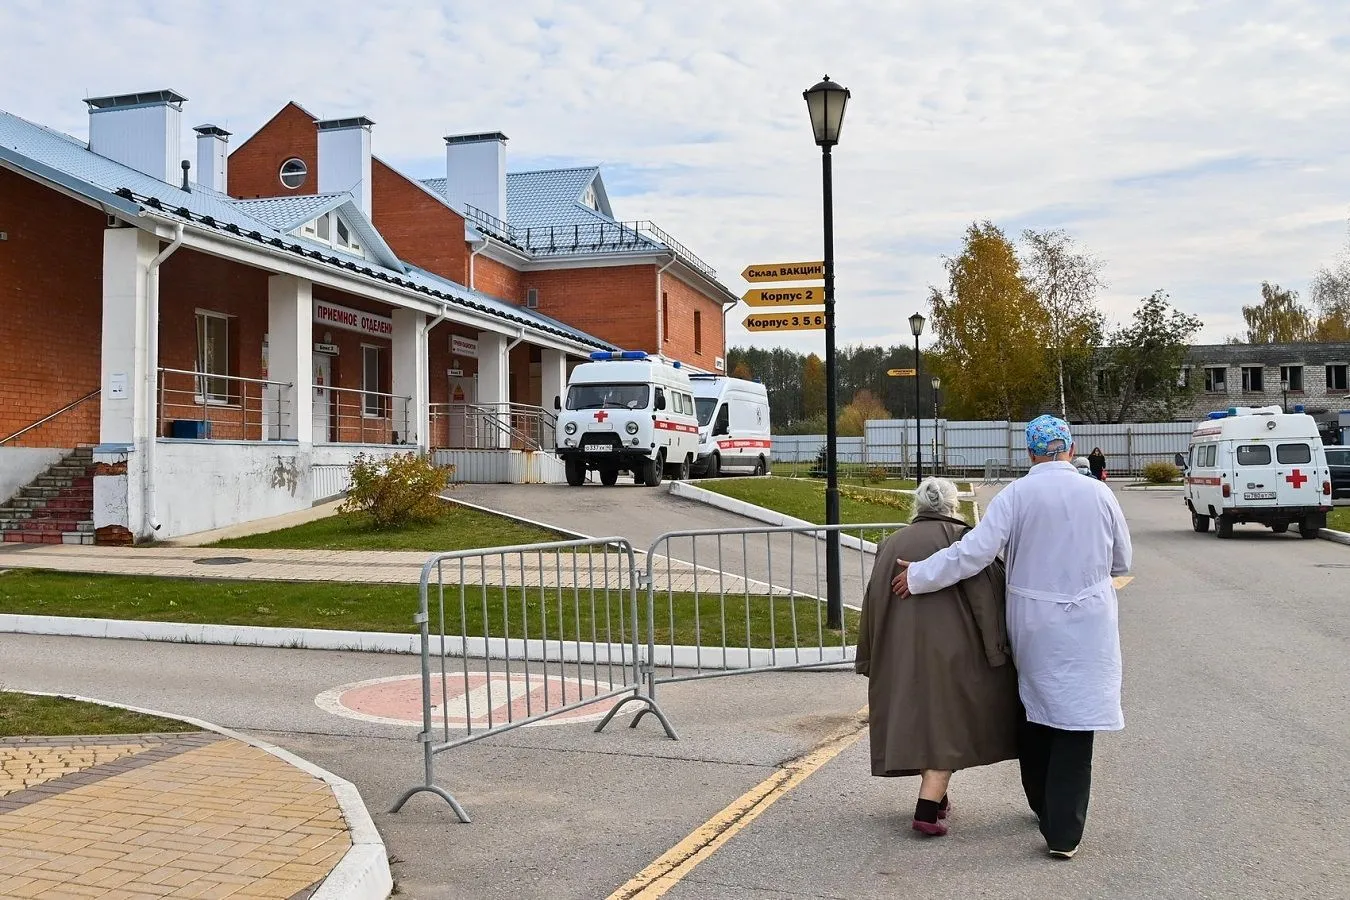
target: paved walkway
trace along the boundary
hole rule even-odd
[[[352,846],[336,797],[326,784],[265,751],[212,732],[85,737],[0,737],[0,898],[103,898],[193,897],[309,898]]]
[[[0,568],[31,568],[73,572],[167,577],[289,581],[320,581],[416,584],[430,553],[422,551],[353,551],[274,549],[207,549],[184,547],[153,547],[137,548],[14,544],[0,547]],[[494,555],[444,563],[442,573],[445,584],[463,583],[469,585],[598,588],[619,589],[631,584],[625,556],[615,553],[589,552],[584,548],[579,552]],[[768,594],[769,584],[662,556],[656,564],[653,579],[657,590]],[[645,571],[646,555],[637,554],[638,570]],[[775,585],[772,593],[785,596],[789,590]]]

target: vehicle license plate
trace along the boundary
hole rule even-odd
[[[1245,500],[1270,500],[1276,498],[1276,492],[1245,492],[1243,496]]]
[[[590,452],[610,452],[615,448],[610,444],[586,444],[586,450]]]

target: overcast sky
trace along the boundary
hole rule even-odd
[[[88,131],[82,97],[172,87],[188,97],[185,125],[215,122],[244,139],[290,98],[324,118],[363,113],[375,120],[374,152],[419,177],[443,174],[442,134],[504,130],[510,169],[601,163],[617,217],[653,220],[713,265],[737,295],[746,264],[820,258],[819,152],[812,142],[801,92],[826,73],[853,91],[835,164],[840,338],[845,342],[909,340],[906,319],[944,279],[941,255],[957,252],[965,225],[987,217],[1013,236],[1025,228],[1064,228],[1106,262],[1105,310],[1114,319],[1128,318],[1138,297],[1160,288],[1207,323],[1203,338],[1218,341],[1241,330],[1240,305],[1257,297],[1264,278],[1304,291],[1312,274],[1346,246],[1350,193],[1350,20],[1344,0],[905,0],[546,2],[371,3],[367,0],[263,2],[5,0],[0,6],[0,108],[84,138]],[[819,349],[819,333],[752,342]],[[743,306],[730,313],[732,343],[746,343]]]

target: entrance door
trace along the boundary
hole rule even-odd
[[[332,408],[333,392],[327,388],[332,384],[332,357],[327,354],[313,354],[313,442],[318,443],[333,441],[332,428]]]
[[[449,448],[466,449],[484,447],[478,440],[478,434],[482,429],[480,418],[474,415],[468,405],[477,403],[477,383],[474,377],[449,376],[448,385],[449,396],[448,419],[449,425],[448,444]]]

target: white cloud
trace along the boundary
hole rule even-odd
[[[0,7],[7,52],[0,60],[0,108],[80,135],[86,131],[82,96],[171,86],[189,96],[189,124],[212,120],[245,137],[290,98],[321,115],[366,114],[376,120],[375,149],[383,156],[434,172],[443,134],[484,129],[505,130],[512,156],[611,163],[625,189],[611,192],[620,218],[652,218],[718,268],[734,291],[746,263],[819,255],[819,153],[811,142],[800,92],[827,71],[854,92],[835,166],[841,340],[907,340],[905,318],[943,277],[939,253],[956,251],[964,225],[987,217],[1009,229],[1064,226],[1108,263],[1107,311],[1125,318],[1135,299],[1160,287],[1207,322],[1205,337],[1217,340],[1238,330],[1241,306],[1266,278],[1298,288],[1343,245],[1350,202],[1350,164],[1341,148],[1350,120],[1350,22],[1340,1],[1045,0],[1037,4],[925,0],[894,2],[577,3],[519,0],[512,3],[184,2],[11,2]],[[801,349],[820,344],[819,334],[788,339]]]

